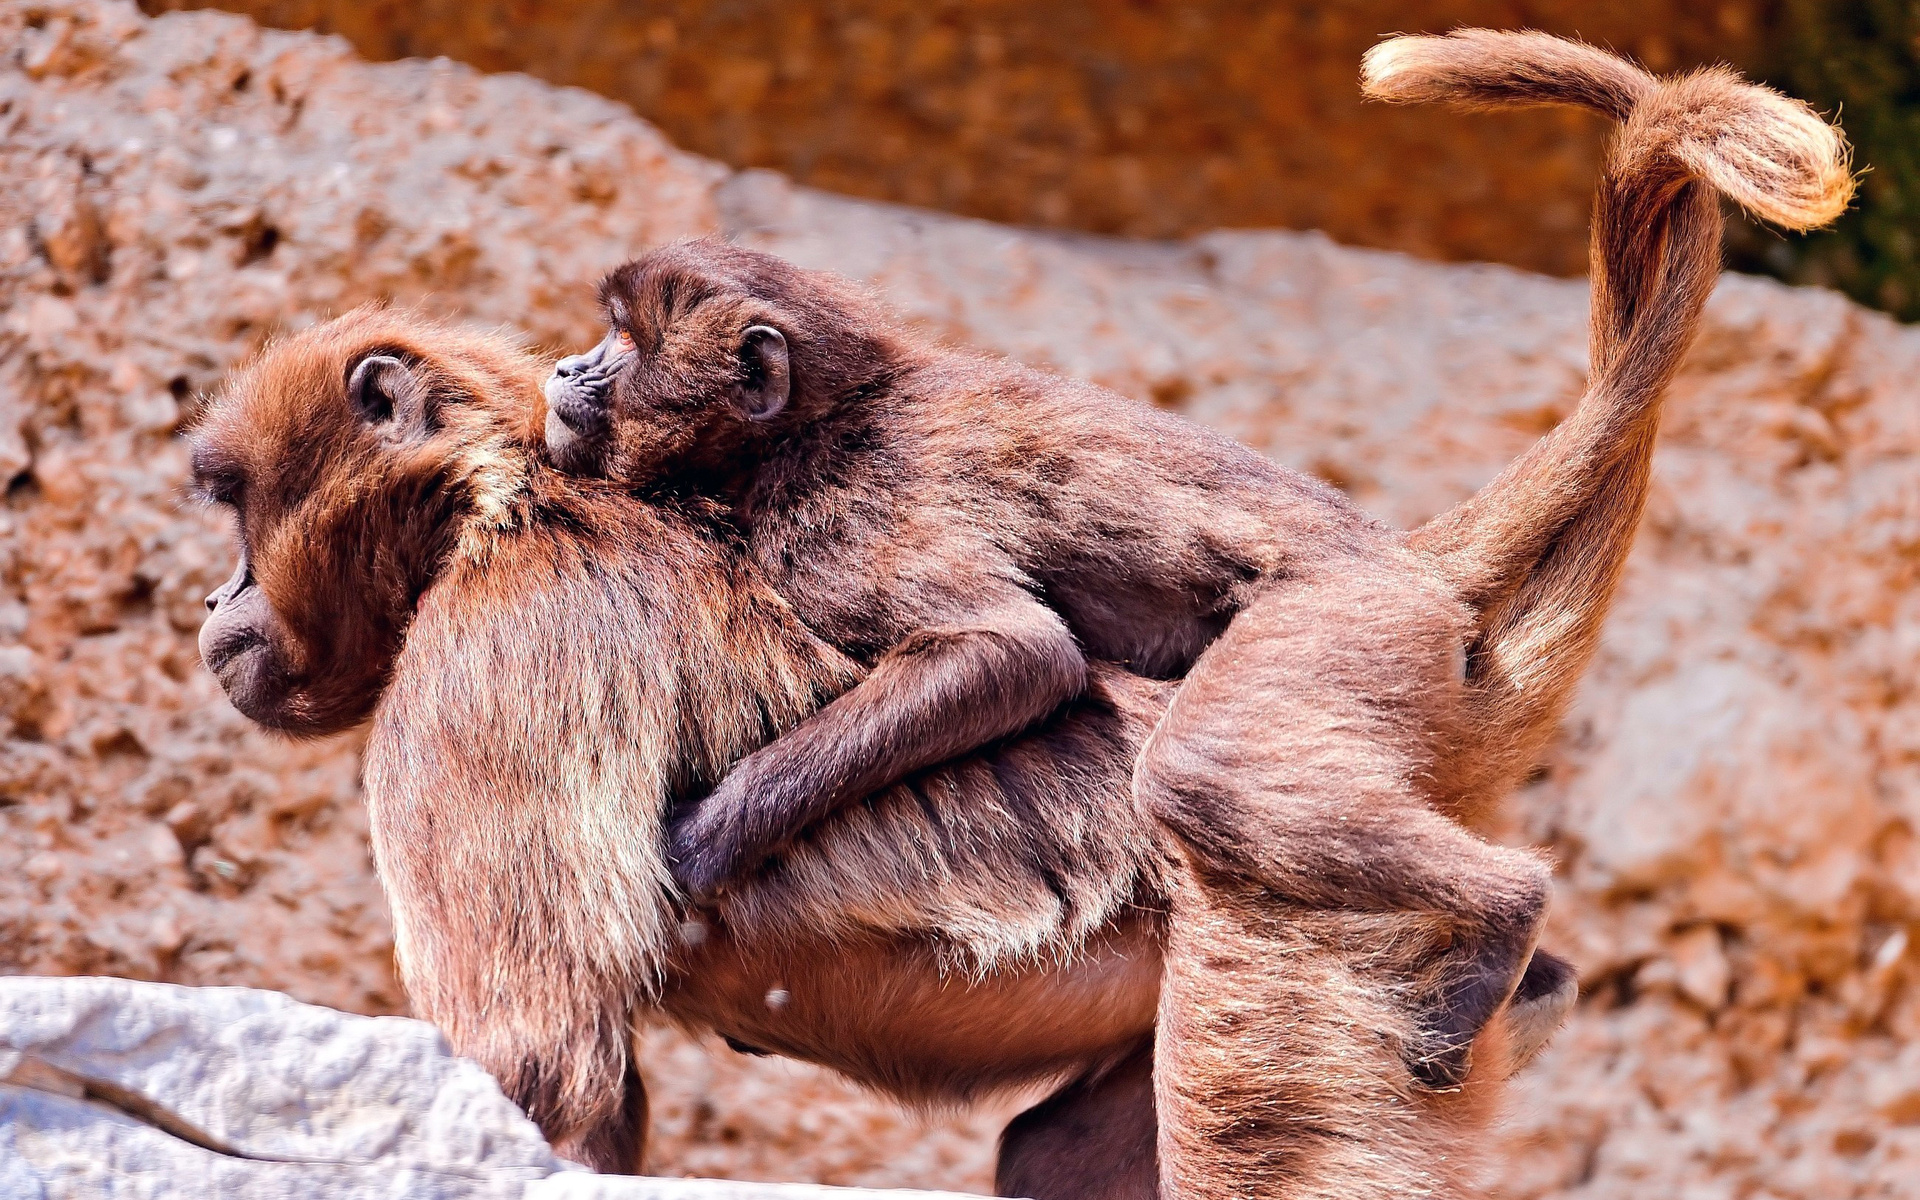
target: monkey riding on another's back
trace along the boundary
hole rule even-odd
[[[1718,191],[1795,228],[1836,214],[1850,186],[1839,136],[1801,105],[1717,71],[1662,81],[1595,49],[1539,35],[1476,32],[1387,42],[1368,57],[1368,92],[1387,99],[1581,103],[1622,120],[1596,205],[1591,382],[1578,411],[1469,502],[1406,535],[1385,528],[1324,487],[1175,419],[1093,388],[912,339],[849,283],[712,243],[671,248],[611,276],[609,339],[561,369],[542,411],[533,359],[502,341],[367,309],[273,344],[207,408],[192,457],[199,488],[237,513],[241,561],[210,601],[202,652],[236,706],[258,721],[304,736],[371,721],[365,772],[372,838],[413,1005],[492,1072],[565,1152],[604,1170],[637,1167],[646,1119],[632,1030],[660,1017],[825,1065],[910,1102],[951,1102],[1048,1080],[1058,1089],[1007,1128],[996,1186],[1034,1198],[1455,1195],[1501,1077],[1539,1045],[1572,1000],[1566,965],[1533,949],[1547,895],[1544,863],[1469,834],[1529,768],[1588,658],[1643,502],[1660,396],[1691,339],[1718,266]]]
[[[1543,859],[1486,843],[1452,818],[1482,816],[1525,768],[1583,666],[1638,515],[1658,400],[1690,339],[1719,262],[1717,187],[1761,215],[1797,228],[1835,216],[1851,190],[1838,135],[1801,105],[1713,70],[1664,84],[1605,53],[1537,34],[1470,33],[1384,42],[1367,57],[1367,91],[1380,99],[1582,103],[1624,120],[1595,216],[1594,383],[1579,413],[1473,503],[1411,536],[1386,528],[1332,489],[1198,425],[1096,386],[914,336],[854,282],[711,239],[668,246],[609,273],[599,289],[611,330],[592,352],[561,361],[548,384],[547,444],[558,464],[656,497],[695,496],[721,505],[775,589],[811,628],[871,671],[863,682],[740,764],[674,827],[675,875],[694,897],[712,897],[838,808],[922,769],[1030,727],[1083,688],[1087,656],[1186,684],[1139,766],[1139,797],[1201,863],[1306,906],[1373,905],[1448,914],[1455,968],[1438,974],[1414,1071],[1434,1087],[1460,1083],[1469,1042],[1521,977],[1544,919],[1551,878]]]

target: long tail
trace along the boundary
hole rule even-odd
[[[1415,530],[1408,539],[1477,615],[1477,629],[1468,650],[1469,723],[1459,759],[1439,784],[1463,811],[1498,799],[1528,771],[1590,659],[1644,505],[1661,399],[1694,335],[1720,267],[1720,193],[1760,218],[1797,230],[1824,224],[1843,212],[1854,190],[1847,147],[1839,131],[1801,103],[1717,67],[1663,80],[1594,47],[1538,33],[1466,30],[1440,37],[1396,37],[1374,47],[1363,60],[1363,90],[1371,98],[1393,101],[1443,100],[1475,107],[1565,103],[1598,110],[1622,122],[1598,186],[1591,240],[1590,379],[1578,409],[1471,499]]]

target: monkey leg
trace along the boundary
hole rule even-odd
[[[648,1103],[644,1083],[630,1060],[621,1088],[621,1096],[606,1117],[555,1142],[553,1149],[558,1156],[605,1174],[641,1174],[648,1129]]]
[[[1315,578],[1277,582],[1240,613],[1196,663],[1142,754],[1135,776],[1136,797],[1205,867],[1257,882],[1278,901],[1307,908],[1368,913],[1424,913],[1444,918],[1430,927],[1437,970],[1423,999],[1412,1066],[1421,1083],[1437,1088],[1457,1086],[1467,1075],[1472,1040],[1516,987],[1541,931],[1551,887],[1550,871],[1538,855],[1491,845],[1426,805],[1416,784],[1458,709],[1462,616],[1414,573],[1394,562],[1344,561]]]
[[[1440,1096],[1414,1088],[1405,1063],[1405,1044],[1414,1036],[1404,982],[1426,917],[1418,914],[1314,912],[1277,903],[1267,890],[1238,877],[1213,875],[1187,860],[1176,865],[1156,1039],[1154,1070],[1162,1196],[1169,1200],[1249,1200],[1256,1197],[1316,1200],[1384,1200],[1408,1196],[1453,1197],[1463,1146],[1473,1145],[1472,1126],[1485,1118],[1478,1082]]]
[[[1411,1181],[1459,1174],[1461,1146],[1488,1113],[1479,1095],[1408,1097],[1398,1041],[1409,1034],[1396,973],[1411,964],[1357,949],[1351,925],[1321,913],[1290,926],[1264,894],[1243,884],[1237,900],[1192,878],[1179,910],[1185,932],[1171,955],[1172,1008],[1161,1017],[1174,1044],[1159,1062],[1169,1098],[1179,1182],[1161,1191],[1154,1043],[1086,1072],[1012,1120],[1001,1135],[994,1193],[1037,1200],[1153,1200],[1165,1196],[1255,1195],[1288,1180],[1288,1196],[1393,1194]],[[1507,1008],[1496,1040],[1505,1054],[1489,1075],[1504,1079],[1536,1055],[1569,1013],[1578,993],[1571,965],[1544,950],[1535,952]],[[1392,1133],[1376,1150],[1398,1152],[1392,1164],[1355,1154],[1350,1128],[1356,1098],[1389,1116]],[[1221,1078],[1268,1080],[1276,1085],[1263,1095],[1222,1095]],[[1238,1124],[1224,1115],[1236,1100],[1270,1125]],[[1222,1158],[1211,1127],[1224,1122],[1235,1129],[1232,1149]],[[1278,1020],[1278,1033],[1247,1024],[1248,1014],[1255,1023]],[[1233,1010],[1209,1022],[1224,996]]]
[[[1037,1200],[1142,1200],[1262,1196],[1364,1198],[1419,1194],[1447,1198],[1478,1128],[1490,1118],[1492,1090],[1476,1075],[1460,1092],[1438,1095],[1410,1090],[1402,1046],[1413,1033],[1406,1000],[1408,974],[1418,972],[1419,915],[1288,912],[1256,885],[1181,871],[1159,1025],[1164,1054],[1150,1041],[1119,1061],[1086,1071],[1010,1122],[1001,1136],[995,1194]],[[1499,1051],[1486,1074],[1500,1080],[1532,1058],[1563,1020],[1578,993],[1568,963],[1536,951],[1492,1039]],[[1161,1181],[1162,1146],[1169,1166]]]
[[[1155,1200],[1158,1194],[1157,1128],[1153,1089],[1153,1047],[1148,1041],[1116,1063],[1103,1064],[1069,1081],[1051,1096],[1013,1119],[1001,1136],[995,1183],[996,1195],[1043,1200]]]

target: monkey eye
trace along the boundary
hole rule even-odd
[[[616,328],[612,331],[614,340],[618,353],[624,354],[635,350],[635,343],[632,334],[624,328]]]
[[[236,473],[214,469],[212,470],[195,470],[192,492],[202,502],[238,509],[244,490],[244,479]]]

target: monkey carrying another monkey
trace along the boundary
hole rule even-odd
[[[694,898],[711,898],[831,812],[915,772],[1029,727],[1084,687],[1086,654],[1156,677],[1189,679],[1139,767],[1139,797],[1210,870],[1242,877],[1296,904],[1445,913],[1454,968],[1438,975],[1413,1069],[1431,1087],[1459,1084],[1472,1038],[1518,982],[1544,920],[1551,873],[1538,857],[1484,843],[1442,811],[1496,800],[1439,769],[1472,719],[1474,685],[1486,678],[1485,596],[1461,593],[1458,552],[1437,561],[1324,486],[1194,424],[1090,385],[911,336],[855,283],[710,239],[666,247],[612,272],[600,286],[611,332],[592,352],[561,361],[548,384],[547,445],[558,463],[661,498],[695,496],[722,505],[772,586],[810,629],[869,669],[864,681],[736,766],[673,830],[675,875]],[[1683,244],[1691,233],[1688,166],[1665,141],[1727,134],[1727,105],[1763,99],[1818,151],[1834,154],[1835,136],[1805,109],[1712,72],[1666,88],[1601,53],[1523,34],[1384,43],[1368,59],[1370,90],[1391,99],[1463,88],[1471,98],[1584,99],[1628,120],[1608,198],[1627,205],[1606,233],[1651,259],[1597,272],[1603,284],[1694,308],[1706,297],[1691,278],[1616,279],[1623,270],[1655,268],[1674,204]],[[1533,551],[1500,545],[1491,588],[1511,588],[1571,518],[1554,487],[1590,485],[1627,430],[1607,426],[1534,495],[1512,495],[1500,529]],[[1647,410],[1666,379],[1644,376],[1660,355],[1628,354],[1628,379],[1608,378],[1595,406]],[[1488,82],[1483,67],[1503,55],[1513,74]],[[1691,310],[1656,336],[1692,328]],[[1631,339],[1631,311],[1608,319]],[[1633,525],[1609,530],[1624,547]]]
[[[613,274],[609,340],[564,368],[543,412],[535,360],[499,340],[367,309],[272,345],[210,405],[194,439],[197,484],[239,515],[241,560],[210,601],[202,654],[243,713],[300,736],[373,720],[365,767],[374,843],[409,995],[570,1153],[604,1170],[636,1166],[645,1114],[629,1033],[651,1014],[828,1066],[909,1101],[950,1101],[1049,1078],[1061,1084],[1004,1137],[999,1190],[1031,1196],[1449,1195],[1501,1077],[1539,1044],[1572,1000],[1566,965],[1533,950],[1548,886],[1541,862],[1466,833],[1528,770],[1590,652],[1643,502],[1658,406],[1718,271],[1718,188],[1759,215],[1799,228],[1837,214],[1851,189],[1839,136],[1803,106],[1717,70],[1663,82],[1595,49],[1541,35],[1471,32],[1384,42],[1367,57],[1367,91],[1384,99],[1582,103],[1623,121],[1596,204],[1592,380],[1578,411],[1473,499],[1409,535],[1391,532],[1325,488],[1193,427],[1086,386],[915,341],[847,283],[710,243],[674,247]]]

